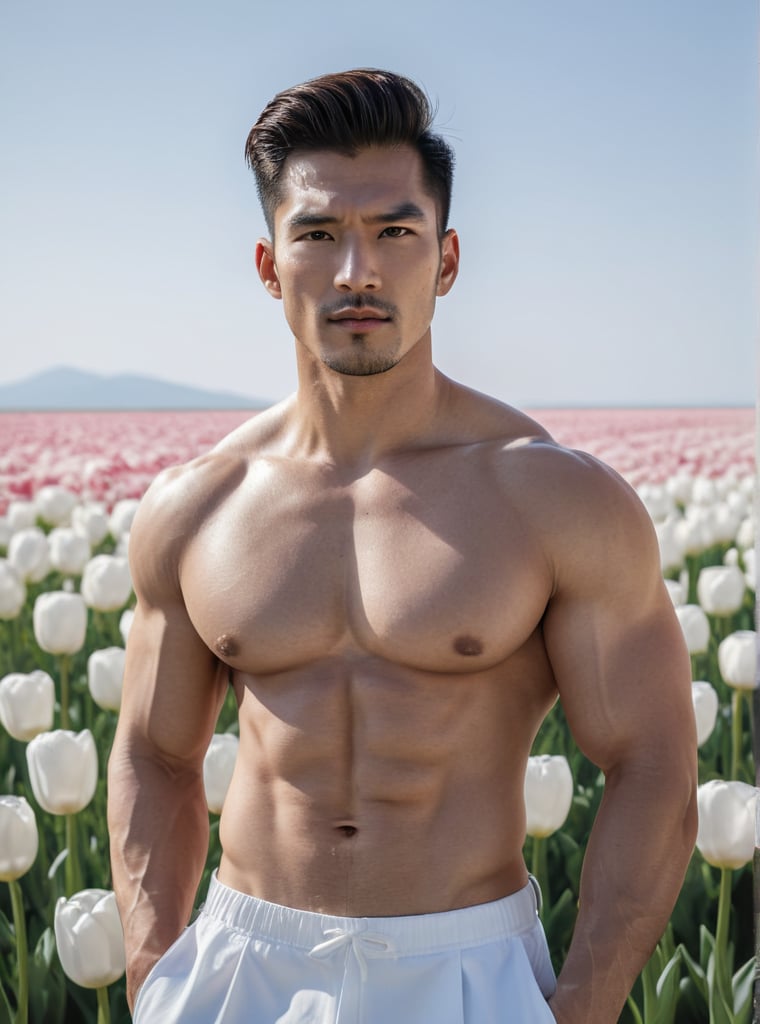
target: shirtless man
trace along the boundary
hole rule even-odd
[[[129,541],[138,606],[129,642],[123,704],[110,763],[109,816],[114,880],[128,953],[128,999],[140,1024],[251,1022],[255,1024],[497,1024],[612,1024],[670,916],[695,837],[696,756],[688,656],[662,580],[654,531],[635,495],[617,475],[587,455],[562,449],[532,418],[448,380],[432,364],[430,326],[436,300],[452,288],[460,261],[457,235],[447,225],[452,163],[449,147],[431,132],[428,102],[412,82],[384,72],[359,71],[324,77],[281,94],[264,110],[247,143],[272,238],[258,241],[255,261],[264,286],[282,305],[296,344],[297,394],[242,426],[207,455],[161,475],[143,501]],[[522,852],[525,837],[524,776],[533,738],[559,694],[579,748],[606,773],[605,793],[587,850],[574,939],[556,986]],[[202,915],[187,929],[207,851],[208,827],[201,766],[230,680],[238,700],[240,747],[220,826],[223,855]]]

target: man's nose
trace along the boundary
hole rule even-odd
[[[335,288],[342,291],[354,291],[379,290],[381,283],[381,279],[375,256],[371,247],[357,240],[350,241],[348,239],[340,249],[339,262],[334,279]]]

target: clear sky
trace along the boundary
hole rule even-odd
[[[753,404],[755,397],[755,347],[758,331],[758,6],[755,0],[391,0],[369,6],[330,0],[214,0],[135,0],[122,4],[77,0],[6,0],[0,11],[0,384],[61,363],[106,373],[137,372],[276,401],[295,387],[293,344],[279,304],[267,296],[255,275],[252,249],[264,226],[242,150],[249,128],[266,102],[280,89],[320,73],[358,66],[381,66],[415,77],[439,105],[438,125],[457,149],[457,171],[452,218],[462,241],[462,270],[452,293],[439,302],[433,329],[436,360],[444,372],[506,401],[525,406]]]

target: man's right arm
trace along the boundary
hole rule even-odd
[[[128,643],[121,711],[109,763],[108,816],[113,882],[124,930],[127,956],[127,994],[130,1007],[149,970],[187,925],[207,854],[209,826],[202,777],[203,761],[225,693],[227,675],[193,628],[184,604],[178,577],[186,513],[177,508],[177,487],[166,482],[155,485],[144,499],[130,535],[130,561],[138,603]]]

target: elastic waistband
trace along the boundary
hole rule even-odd
[[[207,899],[200,912],[228,927],[260,939],[275,941],[308,951],[323,942],[326,935],[359,936],[366,932],[388,940],[397,956],[422,954],[453,948],[465,948],[520,934],[536,926],[538,918],[538,886],[532,878],[522,890],[496,901],[435,914],[386,917],[343,917],[324,915],[270,903],[230,888],[217,880],[215,871],[211,878]]]

